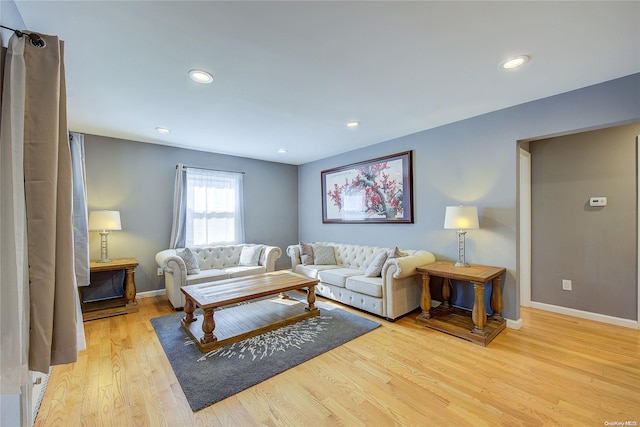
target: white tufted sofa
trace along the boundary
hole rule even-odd
[[[180,290],[182,286],[214,281],[230,278],[266,273],[275,270],[275,262],[282,256],[282,250],[278,247],[265,245],[259,260],[259,266],[239,266],[243,246],[254,246],[249,244],[239,244],[237,245],[228,245],[190,248],[197,260],[201,272],[196,274],[187,274],[187,269],[184,260],[176,254],[177,249],[167,249],[156,254],[155,260],[165,273],[165,286],[168,298],[174,308],[178,309],[184,307],[185,299],[184,295]]]
[[[387,259],[383,267],[381,277],[365,277],[364,272],[381,250],[391,252],[392,248],[386,248],[327,242],[314,242],[317,244],[334,246],[337,265],[301,265],[299,245],[289,245],[286,252],[291,259],[292,271],[320,280],[315,289],[317,294],[386,318],[393,320],[419,307],[421,290],[421,276],[415,271],[417,267],[435,262],[435,256],[426,250],[402,250],[408,255],[403,257]]]

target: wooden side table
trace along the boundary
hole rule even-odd
[[[468,267],[456,267],[450,262],[437,262],[417,269],[422,275],[421,313],[416,317],[416,322],[425,326],[463,338],[480,345],[486,346],[506,327],[506,321],[501,317],[502,305],[502,299],[500,287],[502,275],[506,272],[505,268],[477,265],[472,265]],[[458,280],[472,284],[474,289],[474,304],[471,312],[450,305],[450,280]],[[443,304],[432,310],[430,286],[430,276],[442,277],[443,281],[442,288]],[[484,285],[490,280],[492,284],[492,290],[490,304],[493,313],[488,320],[484,299]]]
[[[136,295],[136,289],[134,273],[135,269],[138,265],[138,261],[134,258],[118,258],[106,263],[102,263],[94,261],[90,261],[90,273],[125,270],[124,291],[124,296],[120,297],[103,300],[84,303],[82,300],[83,287],[79,287],[81,303],[84,321],[91,320],[123,314],[139,312],[139,308],[135,299]]]

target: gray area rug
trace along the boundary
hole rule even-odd
[[[321,310],[320,315],[212,351],[206,354],[201,353],[193,342],[180,326],[180,319],[185,315],[181,312],[150,320],[154,328],[192,410],[197,411],[215,403],[347,342],[380,326],[380,324],[321,302],[316,302],[316,306]]]

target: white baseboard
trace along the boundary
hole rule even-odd
[[[507,322],[506,327],[511,329],[518,330],[521,328],[523,323],[521,318],[516,320],[506,319]]]
[[[640,329],[640,323],[637,321],[610,316],[597,313],[588,312],[580,310],[538,302],[531,301],[531,308],[552,312],[594,321],[621,326],[633,329]]]
[[[159,289],[161,290],[156,290],[143,292],[139,293],[136,294],[136,298],[148,298],[163,295],[167,294],[166,293],[166,289]]]

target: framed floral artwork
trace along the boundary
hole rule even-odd
[[[323,171],[321,172],[322,194],[322,215],[323,223],[413,223],[412,188],[412,151],[400,153]]]

